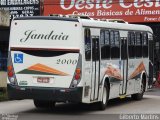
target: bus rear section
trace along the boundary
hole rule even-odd
[[[80,49],[79,45],[80,45],[79,41],[80,37],[79,32],[80,34],[80,24],[75,20],[61,20],[55,19],[48,17],[44,17],[44,19],[37,18],[22,18],[16,19],[12,21],[10,39],[9,49],[8,66],[8,81],[7,81],[9,97],[12,99],[34,99],[36,102],[36,105],[41,103],[36,101],[44,101],[64,102],[68,101],[73,102],[82,102],[81,71],[82,68]]]

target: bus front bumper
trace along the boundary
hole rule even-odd
[[[45,100],[51,100],[57,102],[67,102],[65,101],[72,102],[81,102],[82,100],[82,89],[83,89],[82,87],[72,88],[51,88],[35,87],[23,87],[15,86],[8,84],[7,86],[9,99],[16,100],[24,99],[28,99]]]

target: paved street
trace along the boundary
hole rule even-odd
[[[151,88],[153,89],[148,89],[148,91],[144,94],[148,95],[151,95],[160,96],[160,88]]]
[[[160,115],[160,107],[159,103],[160,99],[160,96],[146,95],[145,95],[143,100],[139,101],[133,101],[133,100],[129,98],[123,99],[122,100],[118,99],[110,100],[107,109],[104,111],[98,111],[96,110],[94,105],[78,104],[60,104],[56,105],[56,107],[54,111],[48,111],[56,114],[81,114],[79,113],[88,114],[114,114],[133,113],[159,113]],[[38,110],[35,108],[33,103],[32,100],[22,100],[18,101],[0,102],[0,113],[22,113],[30,113],[49,112],[46,110]]]
[[[18,115],[19,120],[28,120],[32,119],[37,120],[48,120],[52,119],[54,120],[59,119],[63,119],[67,120],[74,119],[80,120],[81,119],[93,119],[91,120],[103,119],[108,118],[108,120],[116,120],[120,119],[120,115],[127,114],[160,114],[160,96],[159,92],[154,90],[150,90],[150,91],[145,94],[147,95],[144,95],[144,99],[140,101],[134,101],[128,97],[129,98],[123,99],[118,99],[110,100],[107,109],[104,111],[97,111],[93,105],[75,104],[57,104],[55,110],[47,110],[39,109],[39,110],[35,108],[33,103],[32,100],[31,100],[9,101],[0,103],[0,114],[4,114],[8,113],[9,114]]]

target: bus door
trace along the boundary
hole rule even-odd
[[[97,100],[98,98],[99,89],[100,75],[100,52],[99,41],[99,37],[97,36],[92,36],[92,40],[91,44],[92,44],[91,46],[92,50],[91,48],[92,57],[92,61],[91,59],[92,65],[92,73],[91,77],[92,75],[91,80],[91,101],[93,100]]]
[[[127,91],[127,87],[128,77],[128,51],[127,47],[128,49],[127,44],[127,38],[123,37],[125,38],[121,38],[121,67],[122,65],[121,69],[122,79],[122,83],[120,85],[120,95],[125,95]]]

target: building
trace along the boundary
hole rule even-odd
[[[9,16],[9,11],[4,11],[4,10],[2,11],[1,9],[0,14],[0,91],[1,89],[1,88],[5,88],[6,86],[6,78],[7,76],[5,71],[6,71],[7,66],[7,62],[8,46],[8,42],[7,43],[6,39],[8,40],[9,38],[8,33],[9,35],[9,25],[10,21]]]
[[[6,71],[6,67],[7,63],[6,62],[8,51],[8,47],[9,31],[9,26],[10,22],[9,15],[9,11],[7,11],[1,10],[0,13],[0,71]]]

